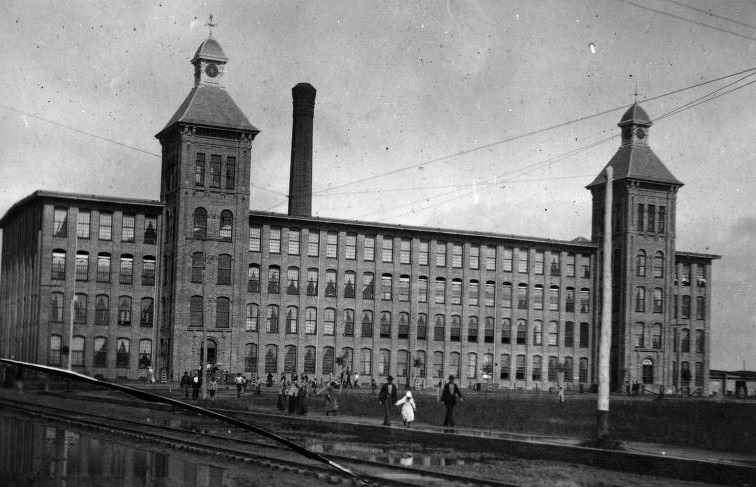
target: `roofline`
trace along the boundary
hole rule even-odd
[[[7,219],[17,210],[35,200],[42,199],[60,199],[84,201],[125,205],[144,206],[152,206],[158,208],[164,207],[164,203],[154,200],[119,197],[96,195],[91,195],[51,191],[41,190],[37,190],[13,204],[0,219],[0,227],[4,227]]]
[[[613,182],[623,181],[624,180],[630,180],[649,183],[656,184],[660,184],[670,186],[681,187],[685,185],[685,184],[679,181],[675,183],[673,182],[645,179],[634,177],[613,178]],[[590,190],[591,188],[605,185],[607,181],[598,181],[594,180],[595,181],[584,187]],[[602,173],[605,172],[605,167],[602,171]]]
[[[327,223],[341,225],[349,225],[355,227],[375,228],[379,231],[392,230],[412,232],[420,232],[447,235],[451,238],[458,237],[472,237],[515,240],[540,244],[565,246],[594,250],[598,248],[598,244],[590,241],[584,242],[538,238],[526,236],[480,232],[454,229],[413,226],[387,223],[340,219],[325,217],[299,216],[254,210],[250,210],[249,217],[255,216],[304,223]]]
[[[714,254],[702,253],[687,251],[675,251],[675,256],[697,258],[714,260],[721,259],[721,255]]]

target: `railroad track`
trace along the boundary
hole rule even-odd
[[[5,408],[14,410],[26,416],[60,425],[65,425],[114,434],[140,441],[145,441],[198,454],[207,454],[233,461],[250,462],[262,467],[299,474],[305,478],[315,478],[322,482],[343,485],[362,485],[358,481],[326,466],[302,457],[287,449],[278,447],[273,441],[245,439],[203,431],[201,441],[197,441],[196,432],[172,426],[95,413],[81,409],[76,411],[47,404],[33,403],[7,398],[0,398],[0,404]],[[496,487],[512,487],[514,484],[488,479],[476,479],[466,476],[378,462],[349,456],[329,454],[329,458],[346,466],[370,481],[381,486],[421,486],[434,485],[457,486],[486,485]],[[163,411],[155,410],[156,415],[169,415],[162,407]],[[90,404],[93,398],[86,398]]]

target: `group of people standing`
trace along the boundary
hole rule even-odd
[[[393,410],[393,406],[401,406],[401,415],[404,426],[408,428],[415,419],[415,414],[417,406],[412,395],[411,391],[407,391],[402,398],[397,400],[398,394],[397,386],[393,382],[393,377],[388,376],[386,383],[382,385],[378,398],[379,403],[384,407],[384,419],[383,423],[386,427],[391,425],[391,417]],[[447,382],[441,389],[439,395],[439,401],[444,404],[445,409],[444,428],[454,428],[454,423],[453,411],[456,405],[463,400],[461,392],[454,380],[454,376],[450,375]]]
[[[288,414],[295,414],[306,415],[308,411],[308,406],[307,401],[311,388],[314,388],[314,380],[312,383],[306,375],[299,376],[296,374],[292,374],[291,378],[287,378],[285,374],[281,378],[279,386],[279,392],[277,404],[278,409],[282,411],[288,410]]]

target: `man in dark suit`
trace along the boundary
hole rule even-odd
[[[454,382],[454,376],[450,375],[448,380],[443,389],[441,396],[441,402],[445,405],[446,412],[443,427],[454,428],[453,409],[457,402],[458,397],[460,402],[463,398],[458,386]]]
[[[389,375],[386,383],[382,385],[379,395],[379,403],[383,405],[385,410],[384,423],[385,426],[390,426],[390,418],[393,408],[393,407],[397,400],[397,388],[393,383],[393,377]]]

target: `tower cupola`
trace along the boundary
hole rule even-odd
[[[653,123],[645,110],[635,102],[625,113],[618,124],[622,132],[622,146],[627,145],[636,144],[647,145],[648,130]]]
[[[225,73],[225,67],[228,60],[223,51],[219,43],[211,36],[201,43],[194,56],[190,62],[195,66],[195,86],[205,85],[223,87],[223,80]]]

